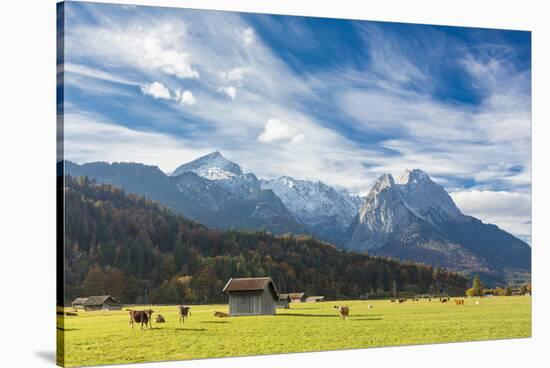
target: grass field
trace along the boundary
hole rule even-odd
[[[213,317],[214,310],[227,311],[227,305],[191,306],[192,315],[185,324],[179,324],[176,306],[152,306],[153,310],[162,314],[168,321],[164,324],[153,324],[153,328],[141,331],[138,325],[132,329],[128,324],[128,312],[122,311],[94,312],[81,312],[75,317],[64,317],[65,366],[75,366],[235,356],[359,348],[527,337],[531,336],[531,299],[528,295],[496,298],[467,299],[464,308],[453,303],[442,304],[435,300],[408,301],[400,305],[389,300],[332,302],[291,304],[291,309],[277,309],[277,316],[233,317],[220,319]],[[336,310],[331,307],[336,304],[350,305],[350,319],[345,321],[340,320]],[[58,326],[58,334],[63,332]]]

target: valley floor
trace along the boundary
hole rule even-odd
[[[443,304],[436,300],[407,301],[403,304],[393,303],[388,300],[327,302],[292,304],[290,309],[277,309],[277,316],[265,316],[218,318],[213,316],[214,311],[227,311],[227,305],[192,306],[190,320],[180,325],[176,306],[153,306],[154,314],[161,313],[168,322],[160,325],[153,322],[153,328],[141,331],[139,325],[132,329],[128,323],[128,311],[87,312],[79,311],[76,317],[65,317],[64,329],[58,327],[57,333],[64,336],[60,343],[65,345],[65,366],[79,366],[237,356],[405,345],[531,337],[531,297],[527,296],[476,299],[467,297],[465,306],[457,306],[452,302]],[[351,308],[349,320],[341,321],[332,305],[347,305]],[[62,326],[59,316],[58,325]]]

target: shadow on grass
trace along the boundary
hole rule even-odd
[[[278,313],[277,316],[283,316],[304,317],[319,317],[336,318],[340,318],[340,316],[336,314],[313,314],[293,313]],[[351,314],[350,317],[352,319],[355,317],[381,317],[384,315],[378,314]],[[371,319],[373,318],[368,318]]]
[[[320,308],[314,308],[308,307],[300,308],[302,307],[297,307],[295,308],[282,308],[280,309],[293,310],[309,310],[322,309]]]
[[[222,324],[231,323],[228,321],[201,321],[200,323],[217,324]]]
[[[183,328],[175,328],[176,331],[188,331],[201,332],[205,332],[208,330],[204,328],[185,328],[181,327]]]
[[[381,320],[384,319],[380,317],[372,318],[356,318],[350,317],[350,320],[355,321],[374,321]]]
[[[66,329],[59,327],[55,327],[59,330],[64,332],[73,331],[77,331],[81,329],[75,328],[64,328]]]
[[[321,314],[314,314],[294,313],[277,313],[277,316],[281,316],[300,317],[327,317],[332,318],[339,317],[335,315]]]

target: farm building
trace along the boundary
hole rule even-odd
[[[290,302],[295,303],[305,302],[306,301],[306,297],[305,293],[301,292],[303,293],[290,293],[288,294]]]
[[[279,308],[283,308],[288,309],[289,307],[290,302],[289,298],[289,294],[279,294],[279,299],[277,303],[276,301],[276,307]]]
[[[274,315],[279,296],[278,292],[271,278],[269,277],[262,277],[260,278],[232,278],[228,281],[223,290],[229,295],[229,316],[258,315]]]
[[[84,310],[88,311],[103,310],[118,310],[122,309],[122,305],[117,302],[112,296],[108,295],[102,296],[91,296],[87,298],[84,304]]]
[[[325,300],[325,297],[323,296],[311,296],[306,299],[306,302],[321,302]]]
[[[75,309],[84,309],[84,305],[87,299],[88,298],[76,298],[71,304],[71,306]]]

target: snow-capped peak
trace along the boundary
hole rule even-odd
[[[403,185],[408,184],[416,184],[427,181],[431,181],[429,175],[423,171],[419,169],[415,169],[411,170],[407,169],[407,170],[395,178],[395,183]]]
[[[211,180],[220,180],[229,179],[235,176],[239,176],[243,175],[241,167],[237,164],[223,157],[219,151],[215,151],[207,155],[198,158],[188,163],[182,165],[172,172],[170,176],[176,176],[186,172],[193,172],[201,176]]]

